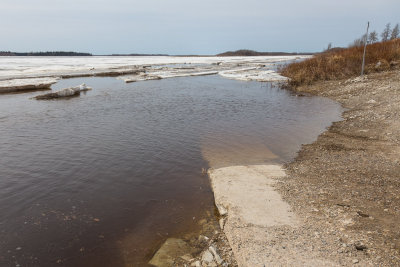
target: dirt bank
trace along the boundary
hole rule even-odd
[[[400,116],[400,70],[390,72],[373,74],[363,79],[358,78],[350,80],[319,83],[313,86],[299,88],[295,91],[329,97],[339,102],[348,110],[343,113],[343,121],[335,123],[312,144],[303,146],[295,161],[285,166],[288,175],[277,184],[277,189],[303,222],[301,238],[306,246],[340,265],[345,265],[350,262],[365,265],[400,266]]]

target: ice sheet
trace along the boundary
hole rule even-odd
[[[256,80],[263,81],[284,79],[273,71],[273,65],[292,60],[304,58],[309,56],[271,56],[249,57],[183,57],[165,56],[143,57],[130,57],[94,56],[92,57],[0,57],[0,82],[7,80],[13,80],[14,86],[19,86],[20,78],[52,78],[59,77],[64,78],[88,76],[123,76],[122,79],[128,82],[160,78],[166,78],[188,76],[206,75],[218,73],[223,76],[229,78],[243,80]]]
[[[22,79],[18,79],[6,80],[0,81],[0,93],[15,92],[17,91],[28,90],[43,89],[50,88],[50,86],[58,81],[58,78],[50,77],[46,78],[38,78]]]

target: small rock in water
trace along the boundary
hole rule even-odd
[[[152,258],[149,263],[154,266],[161,267],[167,267],[172,265],[175,259],[182,256],[185,258],[192,258],[191,253],[191,249],[189,245],[184,241],[180,239],[174,238],[168,238],[161,247]]]
[[[188,262],[192,260],[192,256],[188,254],[184,254],[186,255],[180,256],[181,259]]]
[[[223,261],[219,255],[216,251],[216,249],[212,246],[210,246],[209,249],[209,251],[213,254],[215,259],[218,264],[221,264]]]
[[[227,214],[227,210],[222,206],[221,205],[217,205],[217,210],[218,208],[219,213],[221,216],[225,216]]]
[[[210,239],[206,236],[200,235],[199,237],[199,241],[202,242],[206,242]]]
[[[212,254],[209,250],[208,250],[204,251],[204,252],[202,256],[202,261],[206,263],[211,263],[214,259],[213,255]]]

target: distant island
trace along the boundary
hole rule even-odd
[[[140,54],[138,53],[122,54],[94,55],[90,53],[73,52],[71,51],[67,52],[63,51],[58,51],[36,52],[20,52],[0,51],[0,56],[70,56],[68,57],[75,56],[122,56],[120,57],[127,56],[172,56],[168,54]],[[240,49],[242,50],[230,51],[225,52],[215,55],[172,55],[179,57],[208,57],[217,56],[221,57],[236,56],[269,56],[304,55],[311,55],[315,53],[280,52],[260,52],[244,49]]]
[[[91,55],[93,54],[89,53],[69,52],[59,51],[35,52],[16,52],[4,51],[0,51],[0,56],[93,56]]]
[[[215,55],[218,56],[275,56],[294,55],[310,55],[314,53],[300,53],[294,52],[290,53],[286,52],[259,52],[251,50],[243,49],[234,51],[229,51]]]

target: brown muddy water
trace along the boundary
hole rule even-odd
[[[62,100],[40,101],[28,99],[39,92],[0,95],[0,266],[144,266],[160,244],[169,237],[179,237],[196,229],[196,222],[214,210],[213,196],[206,176],[202,175],[202,168],[215,167],[237,164],[251,164],[288,161],[293,158],[302,143],[310,143],[333,121],[340,119],[341,109],[339,105],[327,99],[315,97],[300,97],[267,83],[234,81],[215,76],[204,76],[150,81],[127,84],[113,78],[87,78],[62,80],[52,88],[58,89],[77,85],[84,82],[95,89],[77,97]]]

